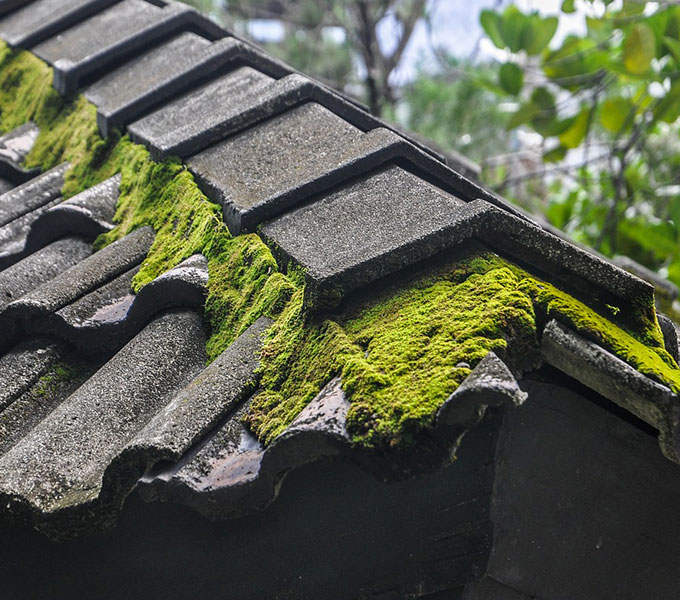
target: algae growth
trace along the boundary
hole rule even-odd
[[[494,351],[516,370],[534,367],[538,351],[537,337],[548,318],[556,318],[610,350],[642,372],[680,391],[680,371],[665,349],[652,307],[645,306],[618,316],[603,306],[589,306],[491,252],[476,249],[402,286],[365,299],[339,315],[319,315],[305,307],[303,278],[299,272],[281,273],[270,250],[256,234],[232,237],[222,221],[220,207],[208,201],[184,166],[177,159],[155,164],[146,150],[115,133],[104,141],[97,132],[94,107],[81,97],[61,98],[51,87],[52,70],[27,52],[12,52],[0,47],[0,129],[6,132],[31,119],[40,127],[40,135],[25,163],[47,169],[69,160],[63,193],[66,198],[120,171],[121,183],[114,230],[96,240],[98,248],[148,224],[156,230],[156,239],[133,283],[136,290],[197,251],[208,258],[209,280],[205,312],[209,329],[208,354],[212,360],[262,314],[275,318],[261,353],[260,390],[246,421],[262,440],[268,443],[280,434],[330,379],[340,374],[350,406],[346,425],[356,444],[376,448],[405,447],[432,424],[437,410],[487,352]]]

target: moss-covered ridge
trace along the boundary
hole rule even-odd
[[[341,374],[344,389],[351,403],[346,421],[355,441],[367,446],[401,446],[432,424],[437,410],[490,349],[518,371],[533,367],[539,355],[537,336],[548,319],[556,319],[598,343],[649,376],[680,392],[680,370],[664,347],[658,324],[649,325],[638,331],[626,331],[579,300],[494,253],[478,248],[461,251],[446,264],[400,288],[389,290],[354,307],[349,313],[308,323],[302,316],[302,297],[297,295],[271,330],[263,351],[263,391],[255,400],[247,421],[260,437],[269,442],[284,429],[332,375]]]
[[[180,161],[153,162],[145,149],[116,134],[103,141],[97,131],[94,107],[81,97],[61,98],[51,87],[51,70],[31,54],[0,48],[0,129],[6,132],[31,119],[40,126],[40,135],[26,162],[46,170],[66,160],[71,163],[63,191],[66,198],[120,171],[122,175],[115,229],[96,241],[100,247],[143,225],[152,225],[158,236],[133,284],[137,289],[197,251],[208,258],[210,278],[205,311],[210,332],[208,354],[213,359],[260,315],[275,317],[262,353],[261,390],[246,421],[266,443],[283,431],[331,377],[340,374],[350,404],[347,425],[356,443],[370,447],[404,447],[432,423],[437,410],[487,352],[493,350],[517,370],[533,366],[538,350],[537,336],[546,320],[554,317],[604,346],[641,371],[680,392],[680,371],[664,349],[661,334],[650,307],[643,307],[627,330],[617,326],[601,307],[586,306],[563,291],[488,251],[463,252],[427,275],[363,301],[344,314],[324,315],[305,314],[303,278],[297,272],[281,273],[268,247],[254,234],[232,237],[222,222],[220,208],[206,199]]]

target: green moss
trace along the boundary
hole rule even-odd
[[[59,389],[69,384],[78,378],[79,374],[79,369],[75,363],[61,361],[54,364],[32,387],[29,392],[32,397],[36,399],[51,397],[55,395]]]
[[[262,353],[262,393],[255,399],[247,422],[263,440],[269,441],[279,434],[332,376],[342,374],[343,388],[351,404],[347,418],[348,429],[356,443],[371,447],[394,447],[406,445],[422,430],[431,425],[437,410],[490,349],[502,356],[522,356],[524,367],[535,360],[537,349],[534,309],[531,300],[520,288],[521,279],[505,265],[487,269],[480,273],[467,272],[456,262],[446,272],[424,277],[403,289],[389,292],[335,321],[306,322],[302,310],[302,292],[298,293],[272,330]],[[472,258],[468,266],[472,269],[481,259]]]
[[[282,273],[266,244],[255,234],[232,237],[223,223],[220,208],[202,195],[189,171],[176,159],[155,163],[145,149],[114,133],[105,141],[98,135],[94,107],[81,97],[61,98],[51,87],[52,71],[27,52],[12,52],[0,44],[0,130],[7,131],[31,119],[42,129],[26,163],[46,169],[69,160],[63,195],[73,195],[120,171],[121,182],[115,229],[96,240],[99,248],[146,224],[156,230],[156,238],[133,284],[136,290],[196,252],[207,256],[210,276],[205,311],[210,331],[207,354],[213,359],[262,314],[276,318],[261,353],[260,390],[245,421],[267,443],[279,435],[332,377],[340,374],[350,405],[346,424],[356,443],[371,448],[405,448],[432,423],[437,410],[487,352],[494,351],[517,370],[534,367],[538,351],[537,335],[547,320],[555,318],[609,349],[642,372],[680,391],[680,370],[665,350],[653,306],[615,307],[587,305],[487,250],[464,252],[430,274],[356,304],[350,311],[335,315],[312,315],[303,302],[304,286],[301,270]],[[68,376],[55,370],[49,377]]]
[[[488,351],[494,351],[516,369],[532,368],[538,356],[537,330],[550,319],[557,319],[604,347],[644,373],[680,392],[680,370],[664,348],[657,320],[639,320],[635,329],[625,330],[589,306],[495,254],[477,250],[460,254],[448,265],[403,287],[377,297],[333,321],[305,322],[299,292],[270,333],[262,355],[262,392],[255,400],[246,422],[266,442],[280,434],[332,376],[342,375],[343,388],[351,404],[346,423],[355,443],[365,446],[386,448],[406,446],[424,429],[430,426],[438,409]]]

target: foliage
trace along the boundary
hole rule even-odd
[[[419,70],[416,79],[405,87],[401,101],[405,109],[403,117],[399,119],[403,125],[435,142],[445,150],[456,150],[471,159],[480,162],[487,158],[509,150],[511,143],[510,134],[504,127],[506,115],[499,109],[497,97],[487,84],[495,68],[489,63],[474,64],[470,62],[448,57],[444,66],[437,74]]]
[[[641,0],[625,0],[621,3],[585,1],[587,31],[582,35],[568,35],[559,45],[549,46],[556,30],[557,18],[542,18],[536,13],[523,13],[513,5],[502,11],[483,10],[479,20],[492,43],[507,52],[507,60],[498,70],[498,93],[517,102],[519,108],[508,118],[507,129],[528,129],[541,136],[544,166],[537,175],[551,174],[552,183],[548,200],[543,208],[550,222],[607,254],[623,253],[680,283],[680,138],[677,131],[680,114],[680,7],[671,3],[648,3]],[[565,0],[561,12],[570,13],[576,9],[573,1]],[[511,173],[501,185],[501,189],[513,179]]]

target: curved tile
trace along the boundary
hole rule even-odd
[[[69,166],[68,163],[64,163],[1,195],[0,196],[0,228],[59,197],[64,183],[64,175]]]
[[[115,472],[107,470],[111,462],[122,450],[202,367],[205,361],[204,334],[200,316],[192,311],[174,311],[155,319],[117,354],[0,458],[0,495],[3,505],[54,535],[75,536],[81,528],[108,523],[115,515],[124,498],[147,467],[146,461],[140,458],[140,463],[119,465]]]
[[[44,339],[33,339],[25,341],[13,348],[0,358],[0,414],[18,397],[32,386],[47,370],[57,359],[59,355],[59,350],[57,345]]]
[[[142,262],[153,242],[154,234],[150,227],[143,227],[136,230],[78,263],[37,288],[6,306],[2,314],[5,318],[22,319],[46,315],[62,308],[126,271]]]
[[[194,255],[144,286],[136,296],[131,291],[132,280],[139,267],[135,267],[72,303],[53,313],[25,322],[24,327],[27,331],[56,337],[74,344],[81,352],[94,355],[110,354],[124,344],[144,326],[153,316],[169,308],[192,307],[201,311],[206,297],[208,276],[207,260],[201,255]]]
[[[117,175],[65,201],[58,198],[44,205],[0,228],[0,243],[5,242],[0,251],[0,269],[5,268],[59,238],[68,235],[78,235],[91,239],[113,228],[112,222],[118,196],[118,187],[121,177]]]
[[[22,165],[23,161],[30,151],[34,144],[39,134],[39,128],[32,122],[28,122],[0,137],[0,177],[5,178],[15,185],[21,184],[31,179],[40,173],[40,168],[25,169]]]

